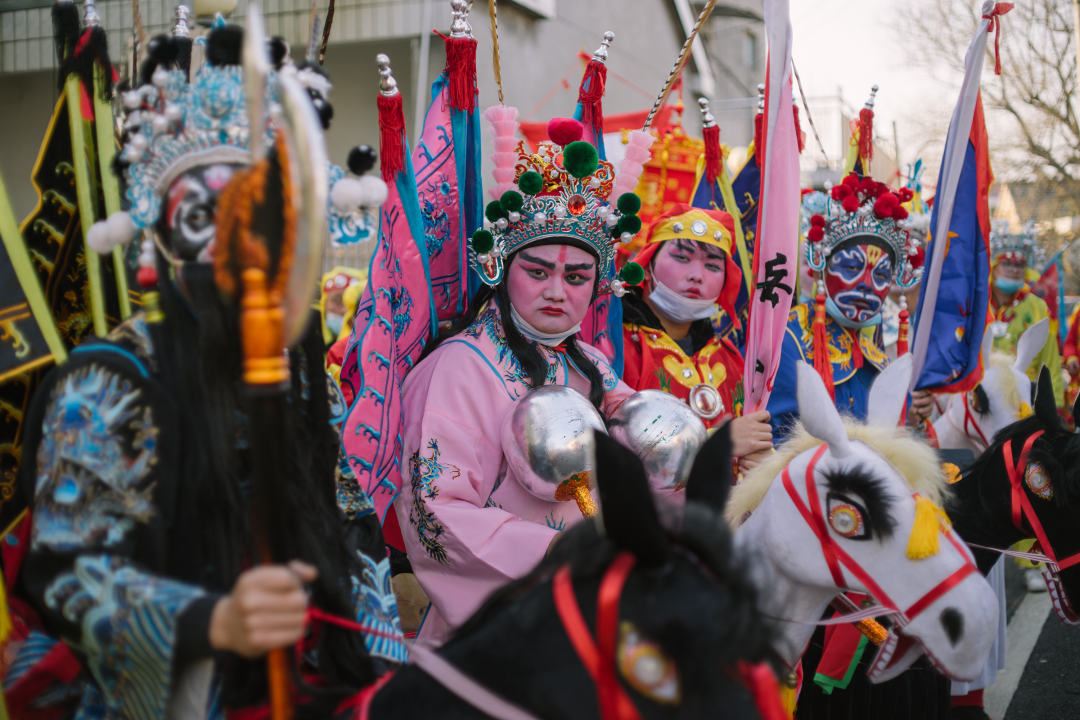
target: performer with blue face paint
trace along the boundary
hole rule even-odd
[[[818,192],[805,195],[803,205],[806,262],[818,283],[808,283],[805,291],[811,298],[791,308],[779,371],[767,408],[771,414],[774,436],[784,437],[797,416],[795,363],[800,360],[813,364],[816,352],[827,352],[836,406],[841,412],[865,419],[870,385],[888,363],[881,331],[882,311],[894,280],[906,288],[917,282],[917,272],[908,261],[909,251],[915,249],[902,199],[881,183],[852,176],[832,190],[832,198]],[[918,392],[908,413],[908,422],[915,425],[928,416],[933,401],[929,394]],[[814,341],[815,293],[823,296],[824,347],[818,348]]]

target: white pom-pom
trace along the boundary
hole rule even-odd
[[[163,66],[159,66],[153,73],[151,77],[151,81],[155,87],[163,88],[169,81],[169,72]]]
[[[114,246],[110,239],[106,221],[99,221],[94,223],[87,232],[86,239],[86,244],[94,251],[99,254],[107,254],[111,252]]]
[[[386,200],[388,196],[388,188],[385,182],[379,177],[372,175],[364,175],[357,180],[361,186],[362,194],[360,203],[362,207],[372,208],[376,208],[382,205]]]
[[[342,178],[332,186],[330,193],[331,204],[339,214],[348,214],[356,210],[361,204],[363,189],[359,181],[352,178]]]
[[[110,241],[114,247],[117,245],[126,245],[132,241],[138,233],[138,229],[129,213],[124,211],[119,211],[109,216],[105,221]]]

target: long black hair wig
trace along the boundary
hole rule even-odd
[[[454,322],[446,332],[442,333],[425,347],[420,360],[428,356],[443,342],[459,334],[471,326],[493,297],[500,311],[502,331],[508,347],[529,377],[529,386],[534,389],[544,385],[548,374],[548,362],[534,344],[526,339],[511,320],[511,304],[506,279],[518,253],[514,253],[505,260],[503,279],[497,286],[484,286],[472,299],[464,314]],[[578,370],[586,377],[590,384],[589,401],[599,409],[602,403],[604,394],[603,378],[599,370],[579,346],[576,334],[567,339],[565,344],[567,356]],[[582,245],[561,238],[545,243],[534,243],[528,247],[535,247],[542,244],[572,244],[587,250],[596,258],[595,251]],[[593,299],[596,300],[601,272],[598,266],[597,278],[594,284]]]

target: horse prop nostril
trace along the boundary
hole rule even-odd
[[[957,609],[949,607],[942,611],[940,618],[941,623],[945,630],[951,644],[955,646],[963,636],[964,628],[964,623],[963,616]]]

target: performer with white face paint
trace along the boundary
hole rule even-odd
[[[829,374],[836,405],[840,411],[860,419],[866,418],[869,389],[874,379],[888,364],[881,333],[882,311],[894,279],[903,287],[910,287],[917,280],[908,255],[911,236],[901,198],[882,184],[853,174],[831,190],[831,199],[814,192],[803,200],[810,213],[825,207],[825,213],[812,215],[805,245],[809,265],[818,275],[815,299],[792,308],[781,363],[768,407],[774,432],[785,436],[785,429],[797,416],[795,361],[814,363],[820,374]],[[917,424],[929,415],[932,399],[928,393],[917,392],[907,416],[909,424]]]
[[[604,279],[615,258],[612,230],[618,228],[610,162],[599,162],[594,146],[578,140],[553,149],[545,144],[544,155],[520,155],[517,191],[508,191],[486,208],[492,231],[478,230],[472,238],[473,266],[485,283],[460,319],[430,344],[403,383],[402,471],[406,481],[383,526],[390,526],[395,514],[414,575],[431,602],[417,636],[417,642],[437,646],[472,615],[495,589],[532,571],[560,532],[583,518],[578,504],[538,497],[530,488],[529,471],[509,462],[508,442],[533,441],[542,428],[527,430],[528,438],[506,435],[505,421],[520,400],[539,387],[566,386],[578,392],[586,415],[609,415],[634,391],[617,377],[600,352],[576,336],[590,307],[601,292],[625,292],[623,281]],[[636,220],[637,198],[629,193],[618,198],[622,221]]]

